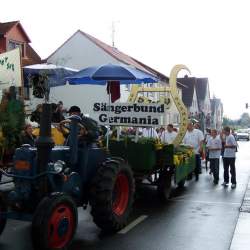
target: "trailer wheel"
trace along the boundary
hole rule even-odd
[[[71,242],[76,230],[77,226],[78,219],[77,212],[77,208],[73,200],[67,195],[61,193],[57,193],[50,197],[46,197],[42,200],[38,206],[32,221],[32,238],[34,249],[39,250],[65,249]]]
[[[6,218],[2,217],[1,216],[2,213],[7,212],[7,207],[2,197],[0,195],[0,235],[1,235],[5,228],[7,220]]]
[[[172,183],[171,173],[167,172],[163,171],[165,172],[161,172],[159,178],[157,188],[158,194],[161,201],[164,202],[168,201],[170,199],[172,188],[171,181]]]
[[[133,175],[130,167],[126,164],[120,161],[111,161],[106,163],[99,168],[96,176],[93,181],[91,188],[90,197],[90,204],[92,208],[91,212],[94,221],[96,225],[106,232],[114,232],[119,230],[124,227],[127,223],[133,204],[135,187]]]

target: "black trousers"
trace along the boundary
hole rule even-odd
[[[196,164],[195,169],[194,173],[195,171],[195,176],[198,177],[200,172],[201,172],[201,161],[200,154],[196,154],[195,156],[196,160],[195,158]]]
[[[211,158],[210,160],[209,158],[210,164],[210,168],[212,172],[214,177],[214,181],[218,182],[219,178],[219,158]]]
[[[231,182],[232,184],[236,184],[236,175],[235,162],[235,158],[225,158],[224,156],[223,160],[224,170],[224,181],[225,183],[229,183],[229,168],[230,166]]]

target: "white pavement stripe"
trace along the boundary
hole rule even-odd
[[[172,201],[175,202],[184,202],[199,203],[209,204],[220,205],[233,205],[240,206],[241,204],[242,203],[234,202],[212,202],[208,201],[196,200],[189,200],[179,199],[175,199],[173,200],[172,198]],[[171,201],[171,199],[169,200]]]
[[[147,215],[143,215],[139,217],[124,228],[117,233],[121,234],[125,234],[140,223],[145,220],[148,216]]]

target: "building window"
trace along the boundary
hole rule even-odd
[[[20,52],[23,58],[25,55],[25,53],[24,44],[18,42],[12,41],[10,40],[8,43],[8,51],[11,50],[16,49],[14,48],[19,48],[20,50]]]

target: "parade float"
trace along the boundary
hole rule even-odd
[[[136,127],[155,127],[166,126],[164,115],[171,105],[175,104],[180,116],[180,124],[178,134],[172,144],[168,145],[161,142],[157,139],[138,137],[138,135],[132,136],[119,136],[110,140],[108,147],[112,156],[120,156],[128,162],[132,169],[137,183],[146,183],[157,186],[158,192],[161,198],[165,201],[171,196],[171,191],[174,185],[179,187],[183,187],[186,180],[190,178],[195,166],[195,156],[192,148],[187,145],[181,145],[186,132],[188,120],[187,110],[178,94],[176,80],[178,72],[182,69],[188,70],[186,66],[182,65],[177,65],[172,70],[170,76],[170,86],[158,87],[144,87],[137,85],[133,85],[127,104],[118,103],[112,106],[106,114],[100,113],[99,118],[99,122],[108,122],[109,125],[125,126]],[[151,101],[146,97],[139,94],[151,92],[163,93],[160,99],[155,103]],[[124,113],[119,118],[117,113]],[[124,111],[126,112],[117,112],[117,110]]]

